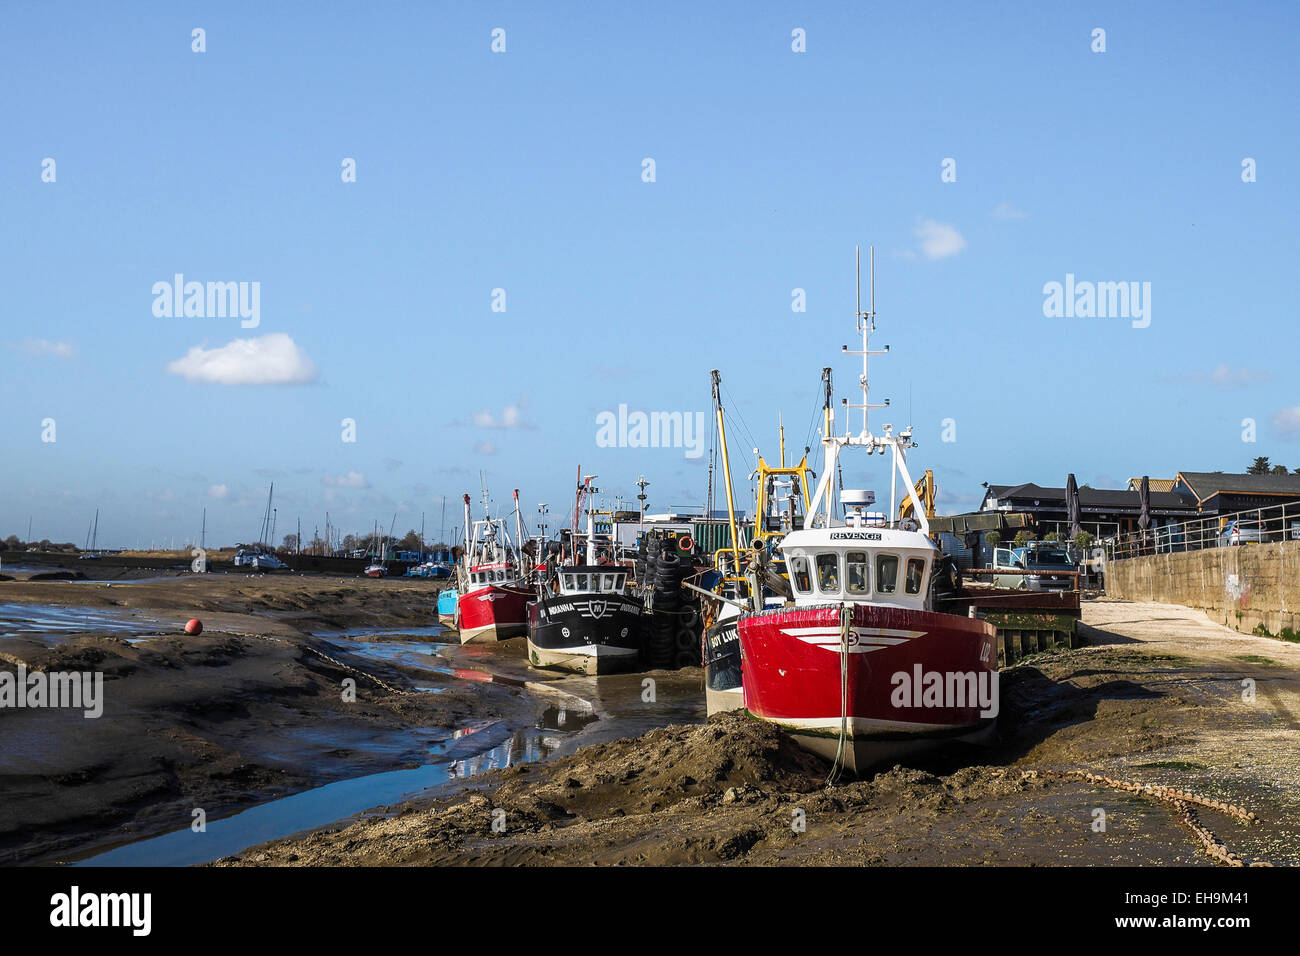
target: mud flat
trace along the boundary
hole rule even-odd
[[[0,581],[0,670],[102,672],[104,710],[96,720],[70,709],[0,709],[0,864],[66,861],[103,846],[189,827],[194,809],[202,808],[210,821],[277,797],[360,775],[420,765],[460,727],[500,720],[511,726],[531,722],[536,704],[521,687],[464,681],[444,671],[354,654],[324,635],[349,631],[354,645],[382,632],[384,641],[428,642],[436,591],[429,583],[320,577],[213,574],[106,584],[77,581]],[[197,615],[206,625],[200,637],[181,634],[184,621]],[[344,702],[343,681],[356,681],[356,702]]]
[[[825,787],[826,765],[799,750],[779,730],[738,713],[720,715],[701,725],[672,725],[635,737],[601,742],[552,761],[492,772],[433,800],[413,801],[391,812],[257,847],[221,861],[220,865],[560,864],[1189,865],[1300,863],[1300,727],[1300,646],[1242,635],[1210,623],[1203,614],[1174,606],[1092,602],[1085,606],[1084,648],[1040,655],[1002,673],[1001,740],[997,747],[882,769],[867,779]]]

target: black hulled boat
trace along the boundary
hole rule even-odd
[[[554,668],[595,675],[633,670],[638,666],[642,643],[642,619],[646,612],[641,601],[627,593],[628,568],[616,565],[569,565],[555,570],[553,586],[528,605],[528,652],[530,664],[537,667]]]

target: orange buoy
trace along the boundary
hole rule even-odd
[[[189,635],[197,635],[201,633],[203,628],[202,622],[196,618],[188,621],[184,629],[185,633]]]

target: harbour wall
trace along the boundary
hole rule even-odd
[[[1123,600],[1169,603],[1202,609],[1215,621],[1249,634],[1261,628],[1271,635],[1300,634],[1300,541],[1282,541],[1203,549],[1199,551],[1152,555],[1108,561],[1105,573],[1106,596]]]

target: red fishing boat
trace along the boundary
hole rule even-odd
[[[789,571],[791,597],[779,608],[750,607],[738,616],[744,706],[755,716],[783,725],[806,748],[852,771],[956,740],[983,742],[993,734],[998,705],[994,627],[976,619],[935,611],[933,571],[940,552],[929,536],[929,527],[906,462],[906,451],[914,446],[910,427],[898,433],[887,423],[877,435],[868,428],[868,410],[888,406],[869,404],[866,357],[887,353],[868,349],[875,318],[873,289],[871,310],[856,312],[863,349],[844,353],[862,356],[862,403],[845,403],[846,419],[861,410],[861,430],[835,434],[829,368],[822,373],[826,386],[823,433],[826,462],[801,529],[785,534],[778,546]],[[841,452],[850,448],[889,457],[890,511],[874,512],[875,492],[836,488]],[[899,479],[911,500],[914,519],[897,520]]]
[[[461,643],[497,641],[524,634],[527,626],[527,603],[534,598],[532,587],[524,570],[523,554],[514,546],[501,520],[492,518],[485,491],[484,496],[485,519],[471,523],[469,495],[464,495],[466,546],[459,574],[459,594],[456,607],[456,621]],[[514,493],[516,524],[520,521],[517,488]]]

